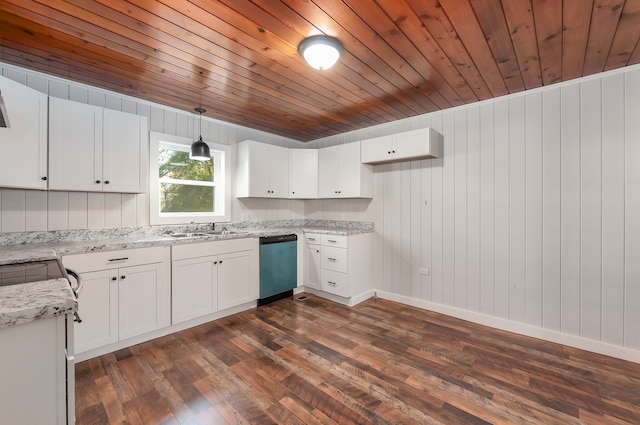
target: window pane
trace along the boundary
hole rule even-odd
[[[204,186],[198,186],[163,183],[161,184],[160,213],[186,212],[188,213],[197,212],[209,213],[214,211],[214,194],[215,188]]]
[[[159,157],[159,178],[164,177],[183,180],[202,181],[213,181],[213,161],[205,161],[189,160],[189,152],[167,148],[160,148]]]

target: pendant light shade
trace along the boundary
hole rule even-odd
[[[192,143],[189,154],[189,158],[193,160],[206,161],[210,160],[211,158],[209,147],[202,139],[201,131],[202,113],[206,112],[206,110],[202,108],[195,108],[195,111],[200,114],[200,135],[198,140]]]
[[[341,43],[335,38],[324,35],[316,35],[304,39],[300,44],[298,49],[309,65],[316,69],[322,70],[327,69],[334,65],[340,57],[344,49]]]

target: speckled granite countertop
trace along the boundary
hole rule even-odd
[[[77,309],[78,304],[67,280],[62,278],[0,287],[0,328],[26,323],[35,320],[49,318],[64,314],[73,314]]]
[[[125,249],[175,245],[210,241],[306,232],[345,235],[373,232],[373,225],[369,222],[356,222],[317,220],[282,220],[276,221],[239,223],[219,226],[234,232],[225,234],[176,238],[167,234],[187,232],[193,233],[210,231],[210,225],[172,226],[157,226],[141,228],[123,228],[105,229],[93,231],[89,230],[11,233],[0,234],[0,265],[61,257],[67,255]]]

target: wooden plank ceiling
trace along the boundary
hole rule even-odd
[[[305,141],[563,81],[640,62],[640,0],[233,0],[1,0],[0,5],[0,61],[14,64],[189,111],[199,106],[207,108],[206,116]],[[296,49],[303,37],[322,33],[339,38],[346,50],[338,64],[323,72],[308,67]]]

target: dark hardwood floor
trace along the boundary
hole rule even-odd
[[[77,424],[401,424],[640,424],[640,365],[497,330],[388,301],[371,299],[351,309],[304,293],[306,300],[286,299],[94,359],[76,364]]]

